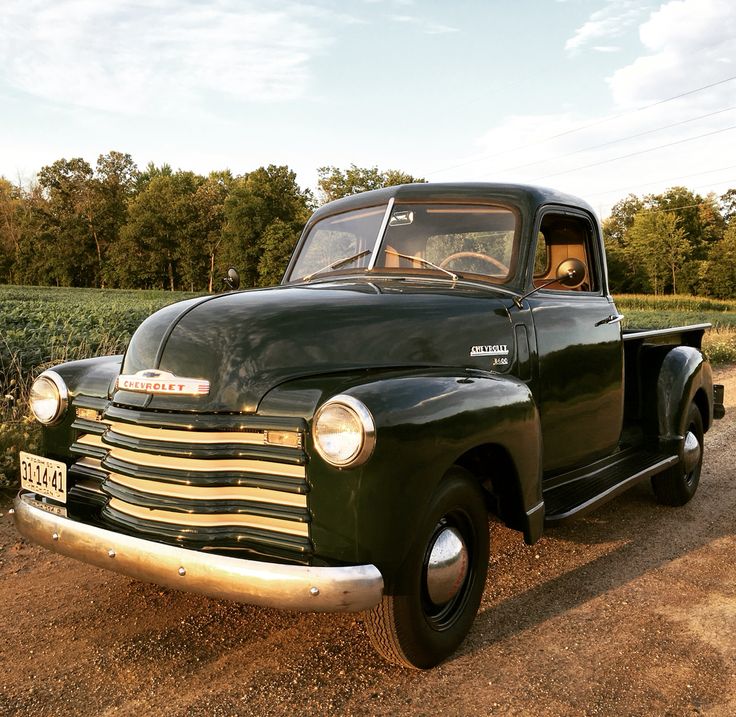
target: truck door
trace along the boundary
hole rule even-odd
[[[540,410],[544,447],[544,472],[555,471],[586,464],[611,452],[619,443],[623,418],[623,345],[617,312],[607,292],[600,239],[592,222],[585,214],[567,211],[546,211],[539,219],[533,277],[534,286],[543,288],[529,297],[538,354],[535,392]],[[585,277],[580,285],[571,290],[554,281],[559,263],[570,258],[580,259],[585,266]]]

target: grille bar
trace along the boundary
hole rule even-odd
[[[202,503],[213,501],[235,503],[241,501],[297,507],[304,507],[304,497],[297,494],[248,486],[187,486],[150,480],[132,478],[111,472],[106,481],[121,486],[135,493],[164,497],[185,501],[198,509]]]
[[[195,543],[207,549],[240,547],[266,554],[271,550],[274,555],[293,550],[303,556],[312,552],[309,529],[311,518],[307,502],[306,457],[303,447],[303,432],[294,432],[295,421],[226,417],[224,430],[217,430],[219,417],[209,417],[192,431],[190,418],[178,428],[173,423],[174,418],[183,419],[182,415],[169,415],[163,428],[158,421],[162,415],[119,409],[106,411],[99,423],[77,418],[78,436],[71,449],[78,459],[70,469],[71,474],[82,479],[96,478],[107,501],[102,513],[103,518],[133,533],[159,534],[159,540]],[[287,441],[285,445],[267,445],[269,431],[278,431],[278,439]],[[121,412],[132,421],[116,420]]]
[[[304,537],[308,537],[308,525],[304,523],[258,515],[248,514],[214,514],[194,513],[183,516],[176,512],[139,506],[114,497],[108,503],[109,508],[133,517],[146,520],[152,520],[177,525],[184,525],[198,528],[215,527],[231,527],[238,526],[265,529],[278,533],[285,533]]]

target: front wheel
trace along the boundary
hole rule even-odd
[[[482,490],[469,472],[454,467],[445,475],[432,500],[428,514],[404,562],[387,582],[386,591],[381,603],[367,614],[366,626],[373,646],[383,657],[397,664],[422,669],[433,667],[453,653],[469,631],[479,606],[488,569],[489,551],[488,515]]]
[[[699,483],[703,457],[704,435],[702,417],[698,408],[694,403],[689,406],[683,443],[680,452],[680,461],[676,465],[651,479],[653,489],[658,502],[666,505],[681,506],[687,503],[695,493]]]

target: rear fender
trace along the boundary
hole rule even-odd
[[[664,358],[658,375],[657,386],[658,424],[660,446],[668,452],[677,452],[683,439],[685,428],[684,423],[691,403],[695,402],[702,414],[704,431],[709,429],[713,418],[713,400],[712,373],[710,365],[698,349],[687,346],[678,346],[669,351]]]

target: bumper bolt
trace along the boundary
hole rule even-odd
[[[312,586],[309,591],[311,595],[315,597],[319,596],[320,592],[319,588],[315,586]]]
[[[179,575],[181,576],[185,576],[186,574],[186,569],[183,567],[179,567],[178,572]]]
[[[59,539],[59,534],[55,532],[52,534],[52,538],[54,541],[58,541]]]
[[[114,558],[116,555],[116,553],[114,549],[109,549],[108,551],[108,555],[110,558]]]

